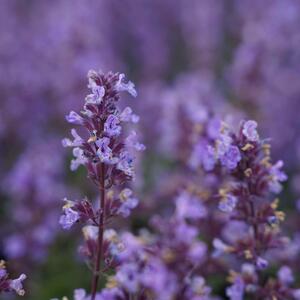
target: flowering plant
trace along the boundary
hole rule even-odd
[[[137,93],[132,82],[125,83],[123,74],[105,73],[89,71],[88,76],[89,82],[88,86],[93,92],[85,98],[85,103],[80,114],[72,111],[66,116],[67,121],[72,124],[79,125],[86,129],[87,133],[85,137],[80,136],[75,129],[70,130],[74,140],[66,138],[62,141],[64,147],[73,147],[73,154],[75,158],[71,161],[71,170],[76,170],[81,164],[86,167],[89,179],[93,182],[98,189],[100,196],[98,209],[86,198],[79,201],[70,201],[66,199],[62,215],[59,222],[64,229],[70,229],[75,223],[80,222],[88,224],[83,229],[85,240],[85,245],[81,247],[81,252],[88,259],[93,271],[91,294],[91,299],[95,300],[100,274],[115,266],[115,261],[108,251],[111,247],[116,248],[113,236],[104,230],[116,215],[128,217],[132,209],[138,205],[138,201],[128,187],[123,188],[124,184],[134,178],[134,151],[144,151],[145,146],[138,142],[136,131],[131,131],[129,135],[125,137],[125,129],[122,125],[126,122],[137,123],[140,118],[133,113],[130,107],[121,110],[118,105],[121,92],[126,91],[135,97]]]

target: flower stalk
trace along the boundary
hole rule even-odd
[[[80,249],[81,254],[86,258],[93,268],[91,288],[91,300],[95,300],[97,296],[99,280],[103,272],[114,268],[116,264],[108,249],[115,246],[112,231],[105,228],[109,221],[116,216],[128,217],[132,209],[138,205],[138,200],[132,196],[132,191],[123,185],[134,178],[134,166],[135,152],[144,150],[145,146],[137,141],[137,133],[133,130],[126,136],[126,129],[123,123],[137,123],[139,119],[128,106],[122,111],[117,104],[120,99],[120,93],[126,91],[133,96],[137,96],[133,83],[124,81],[124,74],[110,72],[106,74],[100,72],[88,71],[89,88],[93,91],[85,99],[85,103],[80,113],[72,111],[66,116],[68,122],[82,127],[89,133],[85,136],[80,136],[75,129],[70,130],[74,140],[66,138],[62,141],[64,147],[73,147],[73,153],[75,157],[71,162],[71,170],[75,170],[81,165],[85,166],[88,172],[88,178],[96,185],[99,192],[99,208],[95,209],[92,203],[86,198],[79,201],[70,201],[65,199],[66,204],[63,208],[63,214],[60,219],[60,223],[64,229],[69,229],[76,223],[81,222],[87,224],[83,228],[85,243]]]

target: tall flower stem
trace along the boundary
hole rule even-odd
[[[97,246],[97,251],[96,260],[94,266],[94,270],[93,274],[92,283],[91,300],[95,300],[100,274],[103,245],[104,219],[105,217],[104,213],[105,209],[105,167],[104,163],[101,164],[100,185],[100,203],[99,224],[99,228]]]

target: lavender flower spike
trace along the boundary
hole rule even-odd
[[[104,256],[109,254],[104,250],[112,248],[106,244],[114,241],[107,241],[104,237],[105,226],[110,219],[119,215],[125,217],[129,216],[131,210],[137,206],[138,202],[129,189],[123,189],[123,184],[134,178],[134,152],[145,150],[143,144],[139,143],[135,131],[125,140],[122,134],[122,123],[130,121],[135,124],[139,118],[132,113],[132,109],[128,107],[122,112],[118,106],[121,91],[126,91],[133,96],[137,95],[133,82],[124,82],[125,75],[111,72],[104,74],[93,70],[88,72],[89,87],[93,91],[86,98],[80,115],[73,111],[67,116],[67,121],[74,124],[82,125],[88,133],[86,138],[81,138],[73,128],[71,132],[75,140],[63,139],[63,146],[73,147],[73,154],[76,158],[71,161],[71,170],[76,170],[80,165],[84,165],[88,172],[88,176],[96,186],[100,193],[98,209],[94,209],[93,205],[87,199],[65,206],[59,222],[64,229],[69,229],[79,221],[87,223],[89,227],[85,227],[84,233],[86,244],[82,246],[80,251],[88,260],[93,269],[91,297],[88,299],[95,300],[99,278],[101,272],[100,268],[103,261],[113,263],[112,259]],[[78,300],[86,299],[85,293],[80,290],[77,294]],[[115,198],[114,193],[115,188],[124,190],[119,197]]]

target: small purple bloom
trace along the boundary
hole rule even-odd
[[[132,209],[134,209],[138,204],[138,199],[134,198],[128,198],[128,200],[126,202],[122,203],[118,210],[118,214],[122,215],[125,218],[129,216]]]
[[[229,248],[229,245],[228,245],[221,240],[222,239],[215,238],[213,241],[213,246],[215,249],[214,253],[213,251],[213,256],[216,257],[218,257],[223,254],[227,252]]]
[[[117,281],[120,285],[125,287],[130,293],[134,293],[137,292],[139,286],[140,274],[139,270],[136,264],[132,263],[128,263],[121,265],[115,277]]]
[[[213,118],[208,122],[207,129],[207,133],[209,137],[210,138],[214,140],[218,138],[220,134],[221,128],[221,121],[217,118]]]
[[[117,169],[121,170],[122,171],[127,175],[129,176],[133,176],[134,175],[133,164],[133,158],[129,152],[127,151],[122,151],[120,154],[118,163],[117,164]]]
[[[190,196],[188,193],[184,192],[177,197],[176,202],[176,214],[179,218],[200,219],[206,216],[207,215],[207,211],[200,199]]]
[[[79,114],[73,111],[71,111],[66,117],[66,119],[68,122],[73,124],[82,125],[84,120]]]
[[[97,226],[91,225],[87,225],[83,227],[82,230],[85,240],[94,240],[96,241],[98,237],[99,228]]]
[[[211,292],[211,288],[205,285],[205,280],[204,278],[199,276],[195,276],[192,280],[191,284],[191,288],[193,292],[194,295],[195,293],[195,297],[191,298],[193,300],[199,300],[203,299],[204,300],[209,299],[208,297]],[[198,297],[199,296],[201,297]]]
[[[236,206],[237,202],[237,197],[236,197],[231,194],[227,194],[225,198],[222,199],[219,203],[218,207],[222,212],[229,213],[233,211]]]
[[[73,154],[75,158],[71,161],[71,165],[70,167],[72,171],[75,171],[80,165],[84,165],[86,164],[88,160],[87,159],[84,155],[84,153],[82,149],[78,147],[77,147],[73,149]]]
[[[280,193],[282,189],[281,182],[282,182],[286,181],[288,177],[287,176],[281,169],[283,166],[283,162],[280,160],[279,159],[270,169],[270,171],[271,179],[269,183],[270,190],[274,193]]]
[[[110,141],[110,139],[106,137],[104,137],[96,141],[96,145],[99,147],[97,151],[97,154],[101,161],[102,162],[110,164],[113,164],[117,162],[117,158],[113,158],[113,154],[111,148],[109,147]]]
[[[176,240],[183,243],[190,244],[197,235],[198,233],[197,229],[195,227],[188,224],[184,221],[177,220],[179,221],[175,229],[174,230]]]
[[[267,219],[269,224],[271,225],[275,225],[279,223],[279,220],[277,216],[269,216]]]
[[[239,150],[237,146],[233,146],[231,145],[223,156],[220,157],[221,162],[223,166],[224,166],[230,170],[232,170],[236,168],[238,164],[241,159],[241,155]]]
[[[135,131],[131,131],[131,132],[127,138],[126,139],[126,145],[130,148],[132,148],[136,150],[137,151],[144,151],[146,148],[143,144],[138,142],[137,139],[137,133]]]
[[[256,265],[259,270],[262,270],[267,268],[268,266],[268,261],[262,258],[263,257],[258,257],[256,261]]]
[[[73,207],[67,207],[63,209],[64,214],[61,216],[59,222],[63,229],[68,230],[73,226],[73,224],[77,222],[80,218],[79,213],[76,211],[71,208]]]
[[[245,137],[250,141],[253,142],[257,142],[259,140],[259,136],[256,129],[257,127],[257,122],[253,121],[254,120],[250,120],[246,122],[245,122],[243,126],[242,132]]]
[[[120,135],[121,131],[121,126],[118,124],[120,123],[119,118],[114,115],[109,115],[104,125],[104,129],[105,133],[111,137]]]
[[[188,255],[189,259],[193,262],[195,261],[199,262],[200,261],[204,258],[207,251],[207,247],[205,243],[201,242],[197,242],[193,244],[192,244],[188,253]]]
[[[139,122],[139,116],[138,116],[134,114],[133,113],[131,108],[130,107],[126,107],[120,115],[120,120],[124,122],[128,122],[137,123]]]
[[[97,300],[111,300],[120,299],[124,299],[124,293],[121,288],[115,287],[113,288],[108,288],[102,289],[100,294],[97,294],[96,299]],[[78,299],[73,299],[76,300]],[[90,299],[85,299],[88,300]]]
[[[74,139],[72,142],[69,138],[64,138],[62,141],[63,148],[64,147],[77,147],[81,146],[84,141],[83,140],[79,135],[75,129],[71,129],[71,133]]]
[[[3,267],[4,268],[0,267],[0,279],[6,276],[7,274],[7,272],[5,268]]]
[[[279,160],[272,166],[270,172],[273,177],[280,182],[286,181],[288,177],[287,176],[281,169],[282,169],[284,164],[282,160]]]
[[[138,96],[137,95],[137,93],[135,89],[135,85],[130,81],[127,83],[124,82],[125,76],[124,74],[119,74],[119,79],[115,86],[116,91],[120,92],[122,91],[126,91],[134,97]]]
[[[28,277],[24,274],[22,274],[18,277],[20,278],[15,279],[10,282],[10,288],[15,291],[18,295],[23,296],[25,293],[24,288],[23,290],[23,286],[22,282]]]
[[[127,217],[130,215],[131,210],[135,208],[138,204],[138,199],[133,197],[132,196],[133,193],[132,192],[130,189],[126,188],[120,194],[120,198],[121,204],[118,210],[118,214],[119,214],[126,218]]]
[[[215,166],[216,162],[216,158],[215,149],[211,146],[209,144],[203,152],[202,162],[204,170],[209,171],[213,170]]]
[[[232,285],[226,289],[226,294],[230,299],[231,300],[243,300],[245,284],[242,278],[238,276],[238,277],[235,278],[233,285]]]
[[[279,270],[277,274],[280,281],[285,284],[288,285],[294,282],[294,277],[291,269],[287,266],[282,266]]]
[[[87,95],[85,99],[86,101],[86,103],[95,104],[100,104],[102,101],[103,97],[105,94],[105,89],[101,86],[97,86],[96,84],[91,87],[92,91],[92,94]]]
[[[74,292],[74,300],[86,300],[87,295],[85,290],[83,289],[76,289]]]
[[[232,138],[226,133],[223,133],[217,140],[216,151],[217,155],[219,158],[223,156],[228,152],[232,142]]]
[[[203,167],[205,171],[211,171],[214,169],[216,162],[216,152],[214,148],[212,146],[208,145],[206,141],[201,140],[201,141],[196,144],[194,148],[190,158],[189,163],[192,168],[197,168],[201,166]]]

